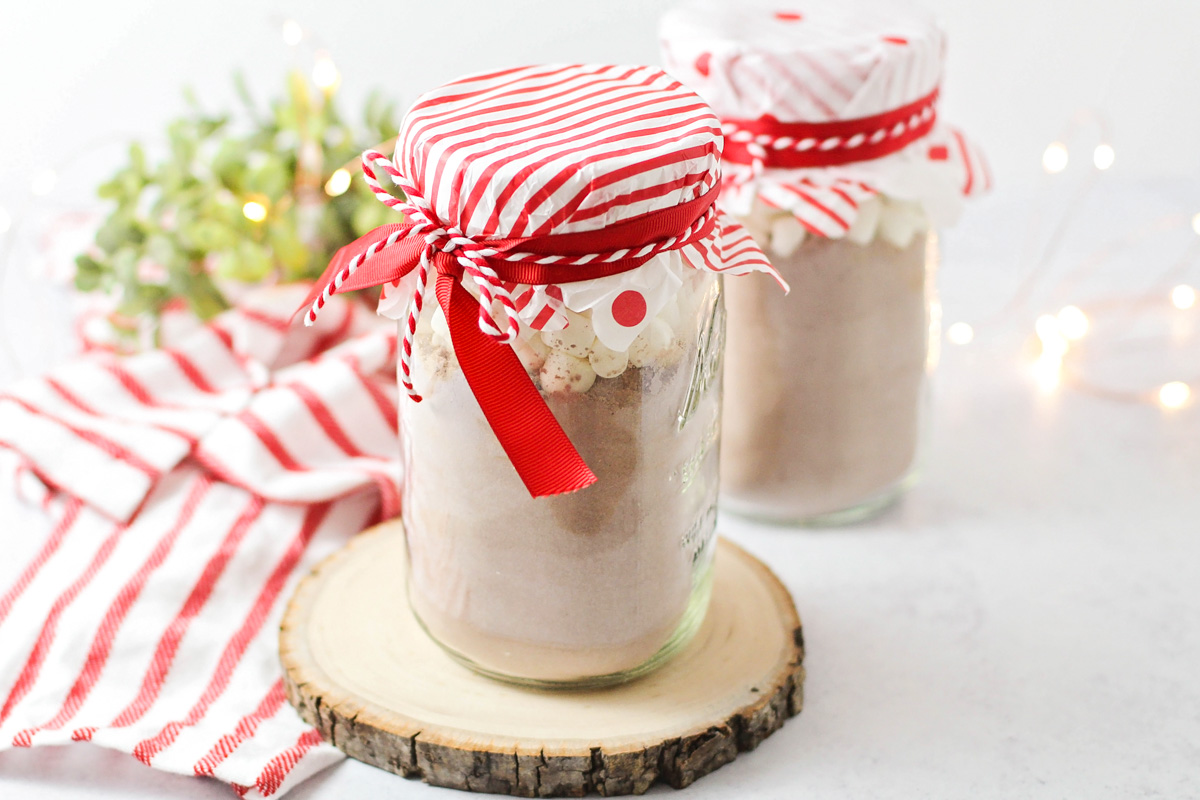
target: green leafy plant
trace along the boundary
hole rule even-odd
[[[189,92],[189,114],[168,124],[168,150],[162,161],[151,163],[142,144],[131,145],[128,162],[98,192],[115,206],[96,233],[95,246],[76,260],[75,286],[83,292],[104,292],[111,298],[116,326],[149,319],[152,325],[169,305],[182,303],[203,320],[229,307],[241,286],[313,279],[321,274],[336,249],[373,228],[396,217],[375,199],[359,173],[356,159],[362,150],[394,135],[398,124],[396,106],[373,95],[365,107],[363,127],[353,129],[337,112],[331,90],[319,91],[298,73],[291,74],[285,96],[260,109],[240,79],[236,83],[246,113],[241,118],[207,113]]]

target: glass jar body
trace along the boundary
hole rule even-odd
[[[400,401],[405,497],[403,515],[408,546],[409,598],[412,610],[430,636],[471,669],[508,681],[543,686],[587,686],[619,682],[653,669],[686,643],[698,628],[708,604],[716,510],[722,361],[725,313],[720,278],[712,273],[687,270],[683,287],[624,356],[630,363],[613,377],[586,375],[565,380],[557,371],[563,362],[588,369],[554,354],[562,339],[523,327],[516,350],[555,416],[598,479],[594,485],[571,494],[532,499],[484,419],[437,318],[417,328],[412,373],[423,402]],[[587,327],[587,315],[570,314],[574,326]],[[619,371],[606,362],[595,371],[607,374]],[[578,356],[598,343],[571,350]]]
[[[919,233],[901,247],[879,236],[866,243],[809,237],[789,256],[771,255],[772,262],[792,288],[787,297],[756,277],[731,284],[727,299],[730,321],[722,461],[722,506],[736,513],[778,522],[819,525],[842,524],[867,518],[882,510],[914,482],[928,425],[928,376],[933,364],[931,327],[937,324],[935,284],[937,261],[936,236]]]

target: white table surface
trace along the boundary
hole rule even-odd
[[[1120,403],[1067,389],[1043,395],[1031,377],[1027,342],[1036,314],[1063,304],[1053,290],[1078,262],[1100,243],[1170,213],[1200,211],[1200,187],[1179,183],[1104,188],[1089,200],[1029,304],[987,328],[968,347],[945,346],[936,385],[935,428],[925,481],[901,503],[873,522],[836,531],[774,529],[723,518],[719,529],[765,560],[791,589],[805,623],[808,675],[805,711],[764,744],[686,790],[689,798],[1085,798],[1200,798],[1200,403],[1177,411]],[[946,321],[981,322],[1007,304],[1025,273],[1032,249],[1024,236],[1035,200],[1055,209],[1058,195],[1003,191],[973,207],[958,228],[944,236],[946,264],[942,277]],[[77,745],[0,753],[0,797],[10,800],[71,798],[232,797],[223,784],[150,771],[125,755]],[[1194,236],[1186,225],[1109,261],[1077,283],[1077,297],[1146,290]],[[398,797],[449,798],[450,794],[349,760],[298,787],[292,798]],[[1163,383],[1181,363],[1200,374],[1199,308],[1174,322],[1191,332],[1184,351],[1153,346],[1133,359],[1108,359],[1099,339],[1087,362],[1112,381]],[[1,582],[33,547],[7,522],[0,537],[13,556],[0,559]],[[7,329],[17,319],[9,285]],[[1199,262],[1190,267],[1190,282],[1200,285]]]

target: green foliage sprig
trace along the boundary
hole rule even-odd
[[[169,151],[161,162],[151,164],[141,143],[130,146],[128,162],[98,192],[115,206],[96,234],[95,247],[77,258],[76,286],[80,291],[108,293],[120,317],[156,320],[167,306],[179,298],[202,320],[227,308],[238,285],[313,279],[321,274],[336,249],[378,225],[394,220],[395,215],[375,199],[359,173],[356,160],[361,151],[394,135],[398,124],[396,107],[375,95],[366,104],[363,127],[354,129],[338,114],[331,91],[319,91],[297,72],[289,76],[286,95],[262,110],[239,78],[236,83],[247,119],[235,122],[229,114],[209,115],[189,93],[190,112],[167,126]],[[354,178],[347,189],[344,174],[329,183],[336,170],[346,168]]]

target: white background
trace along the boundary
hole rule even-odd
[[[969,347],[946,347],[937,385],[933,446],[925,482],[901,505],[871,524],[845,531],[797,532],[754,527],[723,518],[721,527],[766,560],[792,589],[806,624],[809,673],[807,708],[761,748],[692,787],[686,797],[854,798],[1192,798],[1200,789],[1200,403],[1176,412],[1104,399],[1066,388],[1042,395],[1028,372],[1033,318],[1067,303],[1150,292],[1160,300],[1136,349],[1105,342],[1110,319],[1098,317],[1078,366],[1106,384],[1134,391],[1200,375],[1199,314],[1169,311],[1165,291],[1176,281],[1200,282],[1189,218],[1200,205],[1200,1],[1162,0],[929,0],[951,31],[944,114],[974,135],[990,153],[998,187],[946,235],[942,285],[947,319],[975,323],[977,337]],[[311,50],[283,44],[281,22],[295,17],[327,48],[343,73],[345,109],[373,86],[409,100],[423,89],[467,71],[528,61],[655,61],[657,0],[478,2],[23,2],[0,0],[0,205],[21,219],[28,209],[71,208],[112,165],[128,135],[151,138],[183,107],[179,87],[188,82],[216,109],[231,100],[229,73],[240,67],[260,94],[275,91],[286,67],[311,65]],[[74,746],[63,751],[0,752],[0,798],[231,796],[217,784],[149,772],[128,757]],[[1052,180],[1040,172],[1040,155],[1078,109],[1102,110],[1118,158],[1095,191],[1072,202],[1100,133],[1086,126],[1072,142],[1072,166]],[[301,787],[294,797],[446,797],[450,795],[347,762]],[[6,283],[0,313],[26,369],[45,365],[34,354],[55,337],[30,334],[48,318],[33,301],[46,298],[22,273]],[[52,194],[31,206],[29,184],[38,171],[60,158],[72,159]],[[1078,267],[1131,232],[1174,219],[1164,232],[1109,254],[1087,273]],[[0,585],[35,543],[23,539],[0,563]],[[1058,250],[1047,251],[1048,231],[1075,209]],[[1031,267],[1037,280],[1024,303],[1010,304]],[[1158,278],[1177,262],[1184,267],[1165,284]]]
[[[551,61],[658,62],[655,22],[665,0],[488,0],[293,2],[251,0],[66,2],[2,0],[0,20],[0,202],[15,203],[36,171],[50,161],[129,135],[152,136],[182,105],[180,89],[186,83],[217,108],[230,99],[230,73],[242,69],[261,94],[276,91],[286,67],[311,63],[308,45],[290,49],[279,35],[284,18],[295,18],[332,57],[343,72],[346,108],[373,86],[408,102],[426,88],[466,72],[503,65]],[[925,0],[942,18],[951,35],[943,111],[986,145],[1001,184],[1025,183],[1036,177],[1041,152],[1079,108],[1099,109],[1106,115],[1118,158],[1113,170],[1129,175],[1198,174],[1200,159],[1200,2],[1191,0]],[[72,192],[90,188],[68,180]]]

